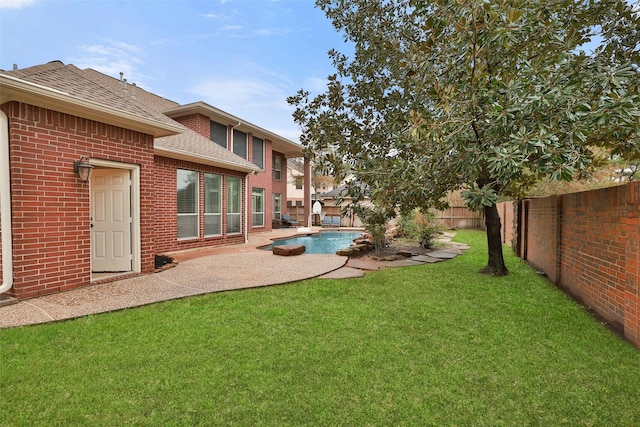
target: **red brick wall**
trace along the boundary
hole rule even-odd
[[[264,227],[253,227],[250,218],[249,223],[249,232],[264,232],[272,230],[273,191],[272,166],[272,141],[264,139],[264,172],[250,175],[249,180],[249,191],[252,191],[252,187],[265,189],[264,223]],[[252,159],[253,152],[252,139],[253,137],[250,133],[249,140],[248,159]],[[286,194],[283,194],[283,198],[286,198]],[[251,203],[249,207],[251,210]]]
[[[206,116],[199,114],[195,114],[186,116],[173,119],[198,133],[208,139],[210,139],[211,123],[210,125],[211,120]]]
[[[545,271],[551,281],[558,283],[560,273],[558,269],[560,260],[558,251],[560,250],[559,243],[559,222],[560,218],[558,205],[560,201],[560,196],[554,196],[546,198],[534,199],[527,200],[528,208],[528,240],[527,261],[541,271]]]
[[[9,119],[13,237],[14,287],[11,293],[18,298],[27,298],[79,287],[90,283],[90,202],[89,185],[80,181],[73,171],[73,162],[83,156],[137,164],[141,166],[141,270],[150,272],[153,268],[153,201],[150,190],[153,184],[153,136],[21,103],[11,102],[1,106]]]
[[[226,236],[226,176],[233,176],[242,178],[242,194],[246,194],[244,174],[239,172],[199,164],[185,161],[155,156],[155,189],[154,193],[156,201],[154,207],[156,220],[155,235],[155,253],[160,254],[180,250],[218,245],[244,243],[244,220],[242,233]],[[199,171],[199,178],[200,238],[178,240],[177,235],[177,169]],[[204,183],[204,172],[217,174],[223,176],[222,185],[222,236],[204,237]],[[245,207],[245,200],[243,196],[243,214]]]
[[[272,191],[274,194],[278,193],[282,195],[282,212],[283,214],[287,213],[287,160],[283,154],[275,151],[269,150],[270,154],[269,153],[270,162],[273,162],[273,158],[276,154],[282,158],[282,167],[281,180],[277,180],[273,178],[273,170],[272,165],[266,172],[269,178],[272,178]]]
[[[640,288],[640,181],[622,186],[546,198],[521,201],[523,217],[520,221],[521,247],[519,255],[548,274],[549,278],[599,314],[627,336],[631,341],[640,346],[639,296]]]

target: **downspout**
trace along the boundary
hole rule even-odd
[[[8,118],[4,112],[0,110],[0,221],[2,232],[2,238],[1,242],[2,252],[2,283],[0,286],[0,294],[7,292],[13,285],[13,255],[12,248],[11,197],[9,147]]]
[[[244,216],[245,228],[244,226],[245,234],[245,243],[248,243],[249,239],[248,237],[249,231],[249,220],[250,204],[249,206],[250,201],[249,182],[249,174],[245,174],[245,211]]]

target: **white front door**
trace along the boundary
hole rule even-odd
[[[105,169],[95,168],[90,179],[91,193],[91,240],[92,272],[124,272],[132,270],[132,253],[131,230],[132,223],[131,208],[130,171],[121,169]]]

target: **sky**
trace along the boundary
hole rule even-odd
[[[202,101],[298,143],[300,130],[292,117],[293,109],[285,99],[303,88],[317,94],[326,88],[327,77],[335,71],[327,53],[332,47],[347,54],[349,47],[320,9],[314,7],[313,0],[40,0],[0,0],[0,70],[11,70],[16,63],[20,69],[57,60],[82,68],[91,68],[116,78],[123,72],[128,82],[181,104]]]

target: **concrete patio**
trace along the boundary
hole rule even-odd
[[[269,233],[250,235],[249,242],[241,245],[191,250],[169,254],[178,262],[176,266],[157,273],[147,274],[96,284],[73,290],[20,301],[16,304],[0,307],[0,327],[5,328],[71,319],[89,315],[135,307],[168,300],[209,293],[289,283],[315,277],[338,279],[363,276],[365,272],[382,268],[408,266],[436,262],[452,258],[464,251],[464,245],[448,244],[446,249],[395,261],[376,261],[369,258],[349,258],[336,255],[314,255],[306,254],[289,257],[277,256],[268,251],[258,249],[275,239],[296,235],[296,229],[279,229]]]

